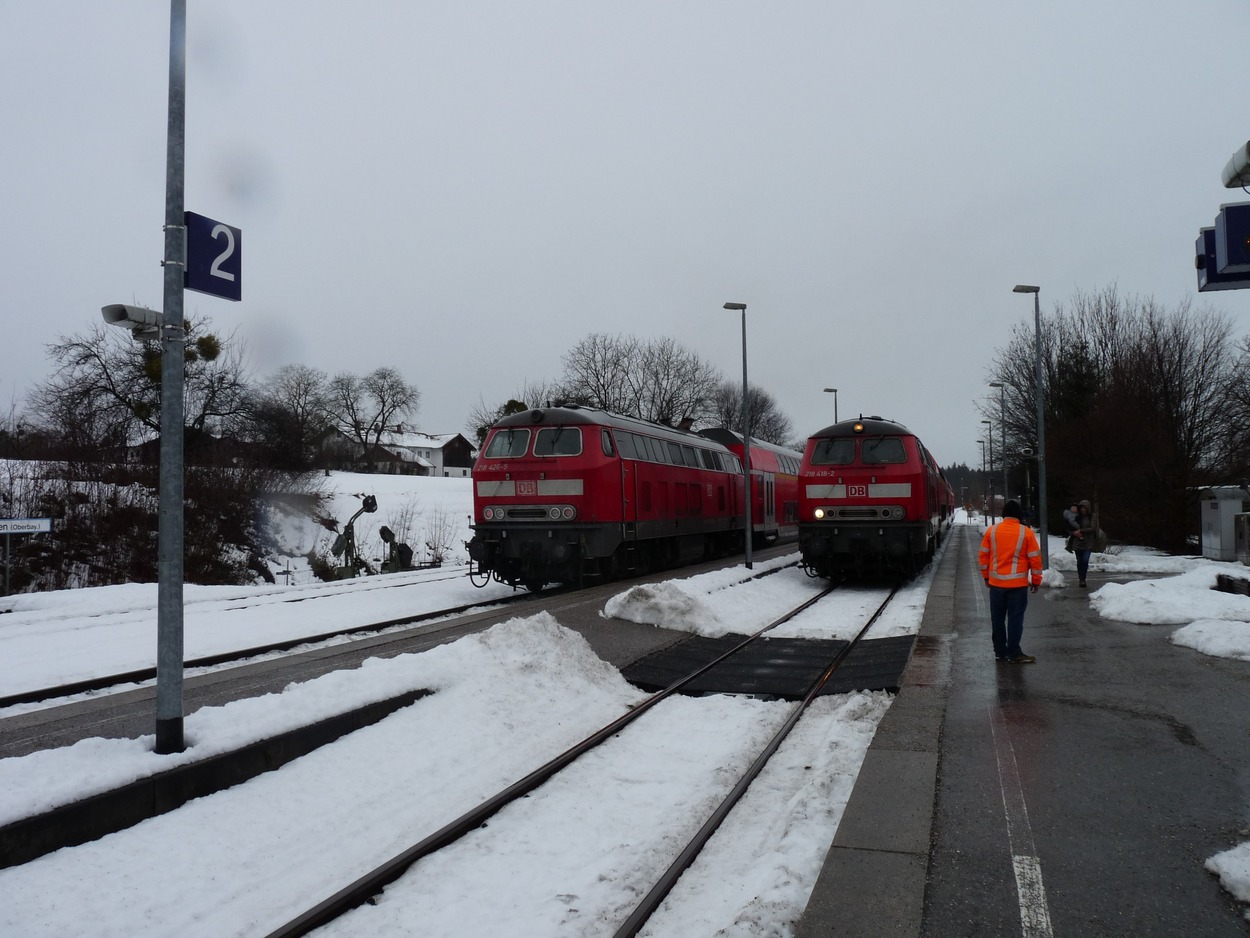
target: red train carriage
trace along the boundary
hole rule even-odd
[[[756,542],[781,537],[794,537],[797,532],[799,513],[798,475],[802,457],[798,452],[754,438],[752,442],[750,467],[752,480],[752,528]],[[722,428],[700,430],[700,435],[722,444],[740,460],[744,458],[741,434]]]
[[[816,433],[808,440],[799,477],[799,539],[803,565],[812,576],[836,577],[845,574],[888,573],[911,575],[919,571],[932,557],[954,514],[954,494],[928,449],[905,426],[876,416],[839,422]]]
[[[742,550],[744,519],[742,468],[737,456],[713,438],[599,410],[570,406],[532,410],[504,418],[490,430],[474,468],[474,535],[469,544],[470,576],[489,578],[537,590],[553,581],[581,585],[589,578],[614,578]],[[761,521],[761,534],[771,529]]]

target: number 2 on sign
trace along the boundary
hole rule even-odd
[[[233,283],[236,279],[234,274],[221,269],[220,265],[231,257],[235,250],[235,242],[233,233],[229,227],[223,224],[218,224],[212,229],[211,236],[215,241],[219,236],[224,236],[226,243],[225,250],[216,257],[210,268],[210,275],[222,278]]]

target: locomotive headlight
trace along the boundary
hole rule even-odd
[[[494,516],[494,509],[490,507],[485,507],[483,510],[483,516],[484,520],[489,521],[493,520]]]
[[[574,507],[570,506],[565,506],[561,513],[564,520],[573,520],[576,516],[576,511]]]
[[[561,515],[561,510],[558,506],[550,508],[548,513],[549,517],[553,520],[559,520]]]
[[[823,520],[826,513],[824,508],[815,508],[814,515],[817,520]]]

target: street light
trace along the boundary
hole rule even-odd
[[[1016,285],[1012,291],[1018,293],[1032,293],[1034,297],[1036,387],[1035,391],[1038,447],[1037,457],[1039,477],[1039,528],[1043,570],[1048,569],[1047,492],[1045,465],[1045,439],[1043,373],[1040,313],[1040,286]]]
[[[991,477],[988,481],[988,486],[990,497],[990,515],[992,523],[995,516],[994,505],[994,499],[992,489],[993,457],[992,432],[992,423],[989,419],[980,421],[987,426],[989,445],[989,469]]]
[[[1003,382],[990,382],[988,386],[1000,388],[1000,424],[1001,428],[1000,445],[1003,462],[1003,491],[1004,499],[1008,499],[1008,468],[1006,454],[1006,435],[1007,429],[1005,415],[1005,386]]]
[[[747,305],[743,303],[726,302],[723,309],[734,311],[741,311],[742,336],[743,376],[742,383],[743,467],[745,506],[744,518],[745,552],[745,565],[747,569],[753,569],[752,547],[752,508],[750,466],[750,422],[748,400],[746,314]]]
[[[980,479],[980,483],[982,488],[982,514],[985,514],[986,501],[984,489],[985,485],[985,442],[982,438],[975,441],[981,446],[981,462],[982,474]]]
[[[837,398],[838,388],[824,388],[823,391],[827,393],[833,393],[834,397],[835,413],[835,423],[838,423],[838,409]]]

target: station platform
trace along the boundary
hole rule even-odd
[[[990,639],[988,592],[976,570],[981,527],[956,526],[935,572],[921,628],[895,700],[880,725],[796,934],[799,938],[903,936],[1104,936],[1250,936],[1242,908],[1203,867],[1205,859],[1250,838],[1250,665],[1170,644],[1171,626],[1147,626],[1101,619],[1087,598],[1108,580],[1091,572],[1087,587],[1045,588],[1030,596],[1022,644],[1036,664],[995,662]]]

